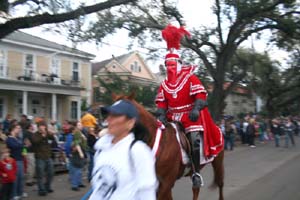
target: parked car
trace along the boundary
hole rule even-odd
[[[68,170],[67,165],[67,159],[64,148],[64,142],[60,141],[58,144],[57,148],[52,148],[52,154],[54,169],[55,172],[64,172]]]

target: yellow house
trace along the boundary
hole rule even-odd
[[[84,98],[91,105],[91,61],[95,56],[91,54],[81,51],[18,31],[0,40],[0,118],[3,119],[7,113],[18,119],[21,114],[30,115],[34,117],[43,117],[47,120],[52,119],[60,121],[65,119],[74,120],[79,119],[81,114],[81,103]]]
[[[141,86],[158,86],[159,84],[156,77],[151,71],[140,54],[136,51],[116,57],[113,57],[110,59],[95,63],[92,64],[92,72],[93,78],[92,83],[92,87],[101,89],[97,80],[98,78],[105,79],[109,73],[114,73],[118,76],[124,80],[128,80],[129,82],[134,83]]]

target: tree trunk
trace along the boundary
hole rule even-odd
[[[217,58],[216,63],[216,73],[212,75],[214,76],[214,81],[213,90],[209,96],[209,109],[212,116],[215,121],[219,121],[222,118],[223,112],[226,106],[225,99],[227,95],[226,91],[224,90],[225,76],[225,69],[229,59],[228,55],[226,60],[226,55],[227,54],[223,53]]]
[[[272,99],[271,101],[272,98],[267,98],[266,103],[266,107],[265,105],[266,109],[267,113],[268,113],[268,117],[271,119],[275,116],[275,109],[272,103]]]
[[[225,99],[226,97],[225,92],[223,89],[223,82],[219,82],[221,83],[215,83],[214,86],[213,92],[209,94],[209,110],[212,116],[215,121],[219,121],[222,118],[223,112],[226,106]]]

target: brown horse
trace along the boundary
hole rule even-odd
[[[162,138],[160,142],[160,147],[157,153],[156,162],[156,171],[159,182],[159,186],[157,196],[157,200],[172,200],[172,189],[177,179],[183,176],[184,170],[186,166],[182,164],[180,153],[180,147],[176,138],[176,131],[171,124],[167,124],[162,134]],[[148,145],[153,148],[157,127],[157,119],[140,104],[134,100],[134,96],[133,94],[129,96],[119,96],[113,95],[113,99],[116,101],[122,99],[126,99],[132,102],[136,107],[139,113],[140,118],[140,122],[149,130],[151,136],[150,141]],[[224,168],[224,150],[218,154],[218,156],[213,160],[212,164],[214,171],[214,179],[213,186],[219,186],[219,200],[223,200]],[[200,188],[193,188],[193,200],[198,200]],[[204,168],[203,164],[200,168]]]

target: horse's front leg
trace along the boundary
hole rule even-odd
[[[173,200],[172,195],[172,186],[170,184],[164,183],[160,183],[157,196],[157,200]]]

